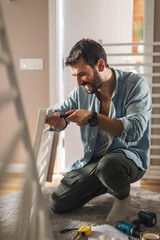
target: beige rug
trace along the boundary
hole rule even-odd
[[[68,214],[55,214],[49,207],[49,200],[52,192],[56,188],[50,186],[43,189],[43,193],[48,210],[51,226],[53,237],[54,240],[71,240],[75,234],[73,230],[67,233],[60,233],[60,231],[66,228],[78,228],[83,225],[94,226],[101,225],[105,224],[106,217],[112,206],[114,199],[114,197],[107,193],[93,199],[88,203],[79,209]],[[17,225],[17,217],[19,210],[19,204],[21,197],[21,193],[17,192],[0,198],[0,239],[11,240],[12,234],[15,230]],[[131,206],[129,210],[128,217],[128,221],[131,221],[137,217],[139,211],[144,210],[148,210],[157,213],[157,225],[150,229],[154,231],[160,232],[160,194],[142,190],[138,190],[135,188],[131,188]],[[142,226],[141,228],[144,230],[149,230],[149,228]],[[130,240],[135,238],[129,237]],[[85,237],[80,239],[86,239]]]

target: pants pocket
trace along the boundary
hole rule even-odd
[[[71,186],[77,182],[77,179],[72,177],[65,176],[61,181],[62,184],[69,186]]]
[[[67,185],[67,186],[71,186],[77,182],[81,182],[85,180],[90,177],[95,170],[95,169],[97,165],[97,163],[92,163],[94,164],[89,164],[84,167],[80,169],[74,170],[66,174],[62,180],[61,179],[61,183]]]

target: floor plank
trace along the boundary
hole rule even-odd
[[[6,177],[4,182],[0,186],[0,196],[6,195],[20,190],[22,189],[24,181],[23,176],[24,175],[16,174],[8,174]],[[142,180],[138,182],[133,184],[133,186],[138,188],[139,189],[148,190],[154,192],[160,193],[160,180]],[[49,182],[46,183],[46,186],[53,185],[58,185],[63,176],[62,174],[54,174],[53,177],[53,179],[51,183]]]

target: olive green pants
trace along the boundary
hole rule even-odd
[[[107,155],[101,158],[92,158],[89,164],[82,168],[77,170],[72,171],[66,174],[55,191],[53,193],[51,197],[51,208],[54,212],[59,213],[66,213],[74,210],[80,207],[86,203],[93,198],[102,194],[106,193],[108,188],[112,190],[116,198],[122,200],[126,198],[129,194],[130,190],[130,184],[139,180],[143,176],[145,172],[138,168],[132,160],[128,159],[122,151],[117,151]]]

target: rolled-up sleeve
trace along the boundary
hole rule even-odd
[[[123,127],[123,130],[120,138],[125,141],[127,137],[127,133],[130,127],[130,121],[125,117],[120,119],[122,123]]]
[[[140,140],[144,133],[148,125],[148,123],[150,119],[151,109],[152,111],[151,99],[148,84],[142,78],[137,84],[130,93],[129,92],[128,98],[125,104],[125,116],[121,118],[120,119],[123,125],[123,130],[120,138],[128,144],[128,142],[136,142]]]

